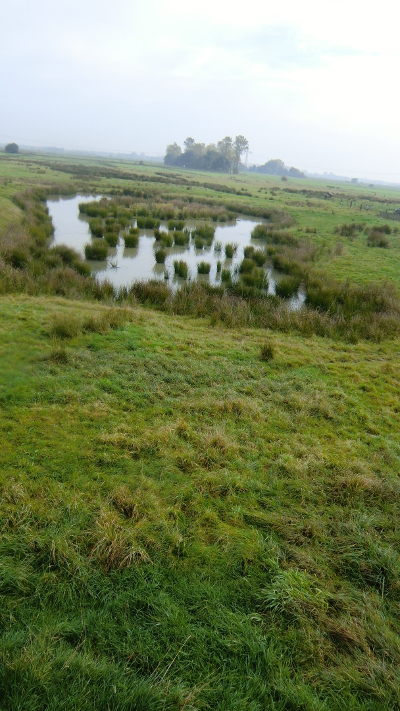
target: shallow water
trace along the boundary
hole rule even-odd
[[[100,262],[94,261],[87,262],[99,281],[108,280],[116,287],[129,286],[133,281],[155,279],[164,280],[167,272],[169,284],[175,288],[185,281],[174,274],[174,260],[181,259],[187,263],[190,278],[213,284],[220,284],[220,274],[217,274],[217,260],[221,261],[223,269],[233,270],[242,261],[244,248],[250,244],[261,248],[265,247],[265,242],[251,239],[251,232],[260,221],[247,218],[216,226],[214,241],[211,247],[200,250],[196,249],[192,240],[189,245],[182,247],[175,246],[165,249],[167,256],[164,264],[157,264],[154,257],[155,249],[161,244],[155,241],[153,230],[140,230],[138,248],[125,248],[122,231],[116,248],[109,248],[109,254],[106,260]],[[79,203],[91,201],[100,197],[78,195],[72,198],[48,200],[47,205],[55,228],[54,237],[49,246],[63,244],[75,248],[84,258],[84,246],[92,240],[88,224],[89,218],[79,213]],[[275,294],[275,283],[282,277],[279,273],[267,264],[266,269],[268,277],[268,293]],[[238,247],[233,259],[226,259],[223,247],[228,243],[235,243]],[[211,263],[210,275],[197,275],[197,264],[202,261]],[[292,308],[298,308],[304,300],[302,293],[290,301]],[[190,221],[185,222],[185,227],[194,228],[200,221]],[[216,252],[214,248],[216,243],[222,244],[222,252]],[[161,222],[161,231],[168,231],[166,222]]]

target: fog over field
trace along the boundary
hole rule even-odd
[[[203,0],[194,2],[149,0],[144,4],[135,0],[96,1],[3,0],[0,25],[1,143],[15,141],[21,144],[124,152],[141,151],[153,155],[163,155],[167,144],[176,140],[181,145],[187,134],[207,143],[227,134],[245,134],[251,146],[250,162],[261,163],[276,157],[307,171],[328,172],[374,180],[400,181],[400,140],[398,130],[398,97],[396,71],[399,65],[399,5],[385,0],[371,10],[363,2],[338,0],[271,3]]]

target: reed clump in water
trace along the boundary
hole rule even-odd
[[[202,261],[203,262],[198,263],[197,268],[198,274],[208,274],[210,273],[211,265],[210,263]]]
[[[123,234],[125,246],[127,248],[137,248],[139,239],[138,232],[133,232],[130,230],[131,231],[127,234]]]
[[[227,243],[225,246],[225,254],[226,258],[231,259],[236,254],[238,247],[238,245],[234,243]]]
[[[107,256],[108,252],[108,245],[106,241],[102,239],[97,239],[90,243],[86,244],[84,250],[86,259],[91,260],[105,260]]]
[[[183,279],[187,279],[188,273],[188,267],[186,262],[182,260],[175,260],[174,263],[174,269],[175,275],[182,278]]]
[[[158,264],[164,264],[165,262],[166,256],[167,256],[165,251],[161,248],[159,249],[157,249],[155,253],[155,259]]]
[[[89,221],[89,228],[92,235],[93,236],[97,238],[102,238],[104,233],[104,229],[102,224],[102,220],[94,219]]]
[[[190,234],[189,232],[181,231],[174,231],[173,235],[174,243],[177,246],[185,246],[189,244],[190,238]]]
[[[111,232],[106,232],[104,236],[104,238],[107,243],[110,247],[115,248],[118,242],[119,237],[117,233]]]

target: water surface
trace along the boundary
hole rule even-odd
[[[216,226],[214,239],[212,245],[201,250],[196,249],[193,240],[185,247],[174,246],[165,249],[167,256],[164,264],[157,264],[155,260],[155,251],[161,244],[155,240],[153,230],[140,229],[138,248],[125,248],[123,235],[121,231],[116,248],[109,248],[109,254],[106,260],[100,262],[88,261],[92,271],[100,282],[107,278],[117,288],[130,285],[133,281],[155,279],[164,280],[168,274],[168,283],[176,287],[184,281],[174,275],[174,260],[181,259],[187,263],[190,278],[213,284],[220,284],[220,274],[217,274],[217,262],[221,261],[223,269],[229,269],[232,273],[242,260],[244,255],[244,248],[248,245],[261,248],[265,247],[265,241],[252,239],[251,232],[260,221],[247,218]],[[55,228],[54,237],[50,246],[63,244],[75,248],[84,258],[84,247],[91,239],[88,217],[79,213],[79,203],[91,201],[100,197],[78,195],[72,198],[48,200],[47,205]],[[265,265],[268,278],[268,293],[275,294],[275,284],[282,276],[270,265]],[[226,259],[223,247],[229,243],[237,244],[237,251],[232,259]],[[210,263],[211,267],[209,275],[197,275],[197,264],[202,261]],[[187,220],[184,225],[191,230],[202,222],[198,220]],[[300,292],[298,297],[291,300],[292,307],[297,308],[304,300]],[[168,231],[167,222],[161,222],[161,231]],[[221,251],[216,251],[214,246],[218,243],[223,246]],[[133,220],[131,226],[137,223]]]

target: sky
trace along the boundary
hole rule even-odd
[[[164,0],[2,0],[0,30],[0,141],[40,146],[164,155],[167,144],[191,136],[203,143],[215,142],[227,135],[245,134],[250,143],[249,163],[262,163],[272,158],[281,158],[287,165],[317,173],[331,172],[352,177],[400,182],[400,88],[400,3],[384,0],[374,3],[356,0],[245,0]]]

